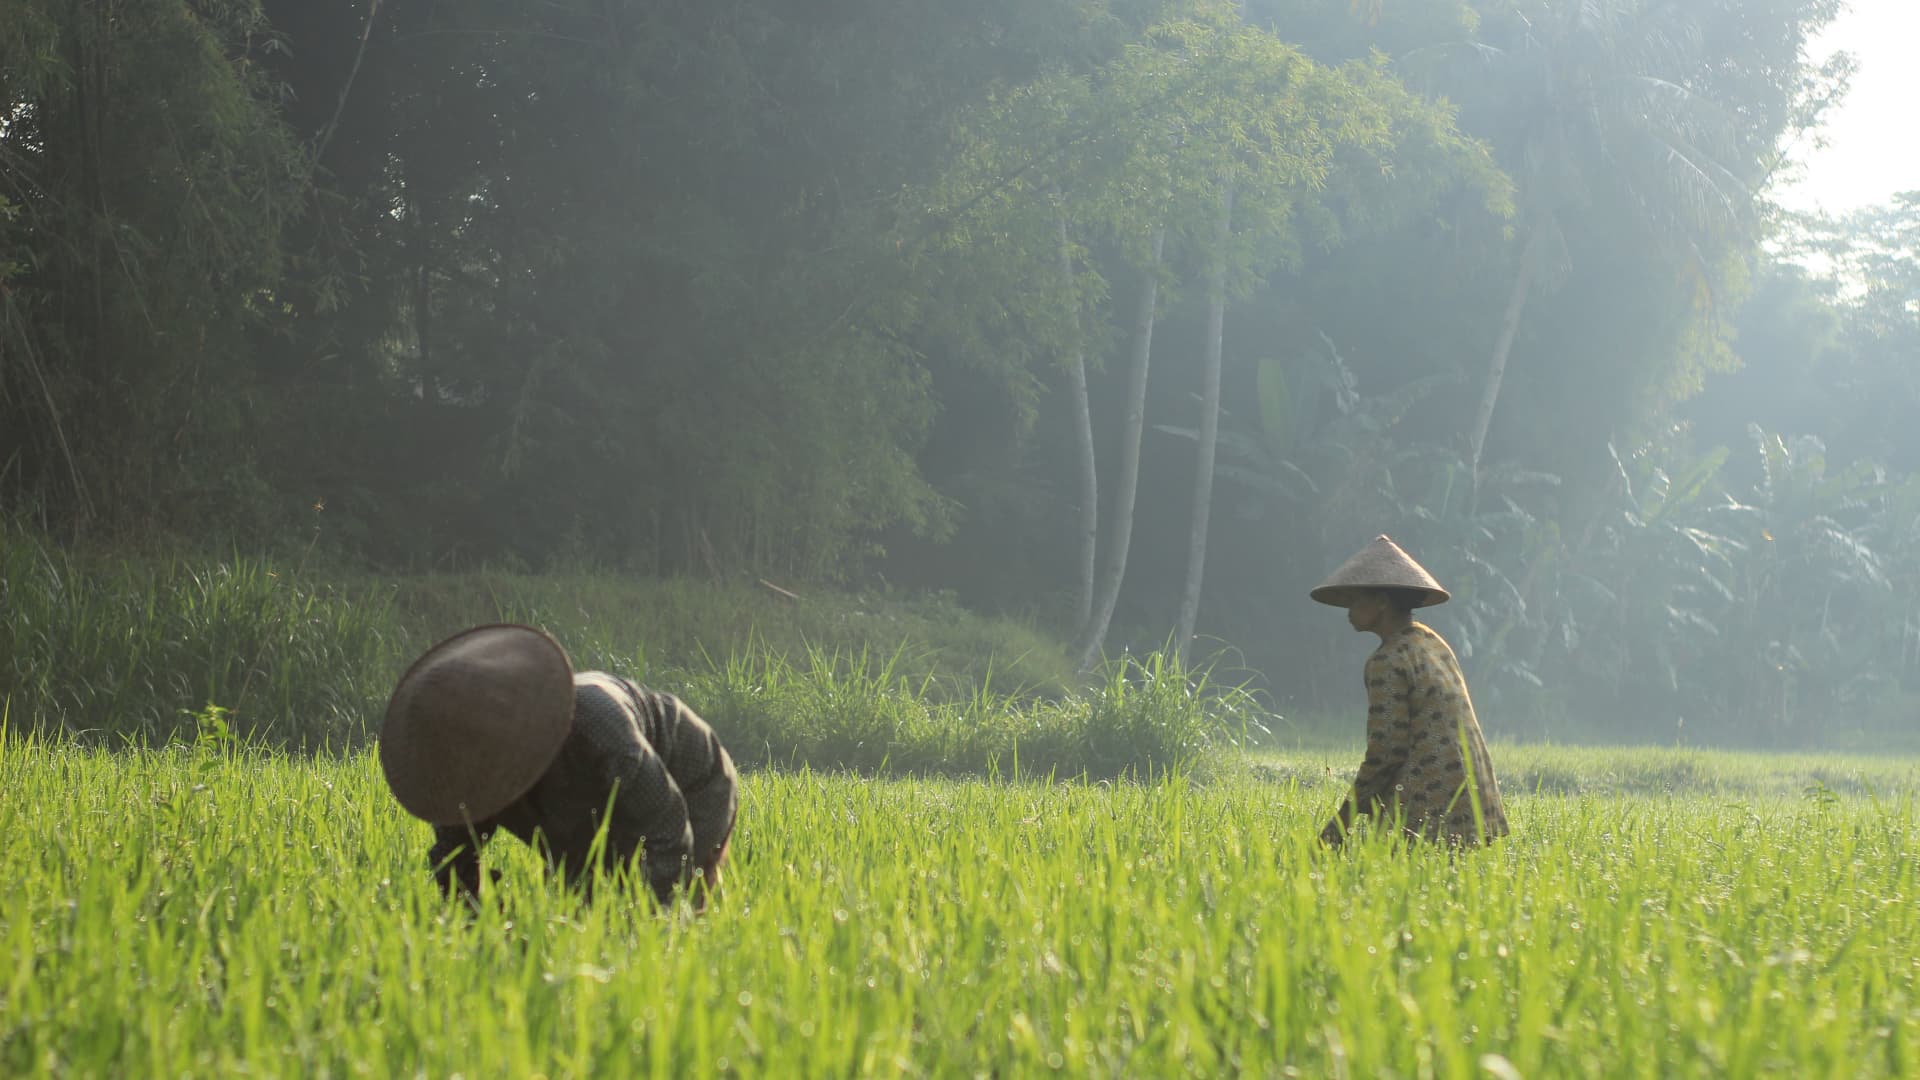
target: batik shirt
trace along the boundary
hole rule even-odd
[[[598,672],[576,673],[573,725],[553,764],[525,795],[494,816],[473,826],[438,826],[429,856],[443,890],[458,884],[470,893],[478,891],[478,850],[501,828],[540,849],[552,864],[576,883],[590,870],[590,853],[604,818],[607,827],[601,866],[619,866],[640,855],[649,885],[664,903],[675,887],[712,859],[730,837],[737,806],[737,777],[733,763],[710,726],[674,696],[646,690],[626,679]]]
[[[1399,819],[1409,835],[1462,843],[1476,843],[1482,835],[1475,820],[1475,795],[1486,839],[1508,834],[1503,802],[1458,659],[1443,638],[1430,628],[1417,622],[1388,636],[1368,659],[1364,670],[1369,705],[1367,750],[1348,802],[1341,808],[1338,820],[1347,823],[1356,812],[1387,822]]]

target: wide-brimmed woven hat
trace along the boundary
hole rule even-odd
[[[1345,562],[1319,586],[1310,593],[1313,600],[1333,606],[1349,607],[1364,588],[1395,588],[1417,590],[1425,595],[1416,606],[1432,606],[1446,602],[1451,596],[1422,566],[1387,536],[1383,534]]]
[[[486,820],[526,793],[551,765],[571,729],[574,698],[571,662],[557,640],[537,629],[512,623],[477,626],[440,642],[415,661],[398,682],[388,704],[379,743],[379,758],[391,791],[408,812],[436,825],[458,825]]]

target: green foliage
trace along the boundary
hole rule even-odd
[[[0,462],[0,483],[12,498],[39,502],[63,532],[95,525],[121,534],[206,514],[262,513],[267,503],[247,448],[261,430],[249,404],[253,376],[239,349],[271,309],[282,262],[282,229],[296,210],[307,168],[303,152],[275,115],[272,87],[259,63],[278,43],[252,0],[104,5],[71,0],[15,1],[5,6],[0,35],[0,259]]]
[[[1920,578],[1920,440],[1912,423],[1917,205],[1911,198],[1843,222],[1779,222],[1781,251],[1820,257],[1835,274],[1750,266],[1777,147],[1815,120],[1847,72],[1801,59],[1835,0],[1421,0],[1051,0],[645,3],[0,0],[0,500],[57,541],[236,552],[199,598],[150,566],[106,571],[95,623],[70,642],[108,667],[100,686],[168,685],[161,658],[195,670],[154,705],[22,666],[46,717],[164,737],[211,702],[249,731],[269,680],[310,678],[261,663],[230,676],[177,642],[130,666],[132,626],[226,625],[207,639],[291,659],[271,629],[300,603],[331,621],[351,602],[263,577],[308,557],[366,574],[343,596],[389,596],[400,623],[352,630],[402,654],[436,633],[505,613],[554,625],[592,661],[642,672],[719,672],[749,635],[804,677],[859,656],[951,704],[985,685],[1063,697],[1077,686],[1040,628],[1061,628],[1082,463],[1111,456],[1117,285],[1149,272],[1161,286],[1134,542],[1112,641],[1145,656],[1167,639],[1191,469],[1192,414],[1210,270],[1233,291],[1205,624],[1286,712],[1352,704],[1354,658],[1303,592],[1359,542],[1387,530],[1411,544],[1459,597],[1434,617],[1465,657],[1492,730],[1565,735],[1583,720],[1642,717],[1636,736],[1806,740],[1901,726],[1920,674],[1920,625],[1903,608]],[[341,698],[274,684],[329,739],[363,719],[383,672]],[[1483,458],[1473,434],[1481,358],[1511,328],[1513,354]],[[1058,370],[1082,357],[1095,445],[1066,422]],[[1020,616],[1016,624],[887,597],[889,579]],[[91,576],[52,551],[23,563],[17,593]],[[1509,328],[1500,315],[1529,274],[1539,279]],[[751,583],[763,577],[807,597],[796,610]],[[822,581],[865,598],[826,600]]]
[[[0,637],[7,660],[0,672],[0,700],[8,701],[14,732],[46,732],[115,746],[124,740],[151,746],[222,730],[274,745],[340,749],[364,743],[396,675],[395,663],[406,645],[396,634],[389,588],[346,589],[311,583],[300,574],[257,559],[237,558],[220,563],[177,560],[148,563],[75,557],[11,525],[0,532]]]
[[[391,587],[400,620],[421,645],[475,623],[499,620],[526,622],[549,629],[565,644],[578,665],[615,671],[642,679],[724,666],[739,656],[797,657],[850,655],[885,649],[899,674],[943,697],[963,698],[990,683],[1022,695],[1060,695],[1073,685],[1072,670],[1058,643],[1018,620],[977,616],[943,595],[856,594],[809,588],[794,602],[762,586],[720,584],[684,578],[660,580],[607,573],[576,572],[542,575],[491,573],[369,579],[369,586]]]
[[[488,576],[333,584],[264,561],[99,563],[64,555],[17,528],[5,534],[0,639],[11,659],[0,680],[15,731],[107,744],[221,743],[342,750],[368,742],[393,681],[411,657],[442,636],[481,621],[526,621],[557,634],[578,667],[617,671],[679,694],[716,725],[744,762],[902,772],[1117,775],[1189,767],[1209,750],[1240,740],[1258,724],[1258,712],[1243,693],[1156,656],[1118,661],[1092,686],[1080,690],[1060,646],[1017,626],[967,615],[943,600],[894,601],[828,596],[794,602],[763,592],[675,582]],[[891,653],[874,653],[871,642],[893,642]]]
[[[1193,769],[1213,751],[1240,741],[1256,723],[1257,711],[1242,690],[1213,687],[1206,672],[1189,673],[1163,654],[1114,662],[1090,688],[1060,698],[1042,699],[995,689],[990,680],[957,694],[928,678],[914,679],[903,673],[909,659],[901,650],[882,657],[869,652],[835,655],[814,648],[798,663],[768,651],[746,653],[686,676],[684,693],[723,734],[738,759],[747,765],[800,766],[917,774],[966,773],[1016,777],[1148,775]]]
[[[1783,259],[1769,270],[1776,303],[1744,312],[1741,339],[1751,376],[1727,380],[1727,396],[1769,415],[1740,417],[1794,433],[1819,434],[1841,458],[1870,457],[1904,473],[1920,468],[1920,445],[1905,417],[1916,391],[1911,360],[1920,342],[1920,212],[1920,192],[1911,192],[1839,219],[1819,217],[1789,220],[1778,237]],[[1701,412],[1711,418],[1727,409],[1724,403],[1703,402]]]
[[[1263,710],[1245,687],[1223,683],[1207,667],[1189,668],[1182,665],[1178,655],[1171,650],[1108,661],[1092,689],[1082,697],[1069,699],[1061,708],[1076,714],[1086,710],[1078,726],[1079,750],[1103,772],[1136,769],[1148,762],[1177,768],[1203,762],[1205,753],[1251,742],[1267,734]]]
[[[1326,347],[1258,369],[1257,427],[1245,423],[1224,433],[1221,474],[1253,525],[1281,538],[1274,548],[1310,556],[1274,575],[1302,592],[1364,532],[1383,529],[1411,546],[1454,593],[1454,601],[1423,616],[1443,630],[1466,665],[1482,715],[1496,733],[1586,740],[1596,736],[1769,745],[1854,745],[1911,731],[1910,713],[1896,703],[1915,663],[1906,593],[1917,489],[1870,460],[1832,468],[1820,439],[1749,430],[1744,456],[1724,446],[1695,451],[1683,427],[1621,455],[1608,448],[1612,483],[1577,502],[1565,503],[1562,478],[1503,465],[1490,470],[1477,501],[1469,497],[1468,465],[1453,450],[1402,435],[1406,416],[1446,383],[1415,380],[1385,394],[1363,394],[1340,351]],[[1281,664],[1257,659],[1277,697],[1327,663],[1316,648]],[[1282,592],[1273,605],[1298,602]]]
[[[296,430],[281,451],[314,487],[343,501],[357,484],[353,516],[369,526],[359,547],[382,562],[451,553],[544,566],[558,553],[557,531],[573,531],[596,561],[652,573],[751,571],[817,580],[848,574],[880,555],[879,530],[937,538],[950,528],[955,506],[926,482],[914,459],[935,413],[922,333],[938,280],[913,271],[897,237],[893,194],[924,179],[948,115],[1003,71],[1032,69],[1031,53],[1061,48],[1091,20],[1004,3],[961,20],[932,3],[805,11],[763,1],[678,7],[577,1],[555,4],[391,5],[370,39],[363,78],[377,89],[331,143],[339,196],[358,207],[403,207],[404,213],[354,215],[338,245],[363,254],[362,283],[337,311],[315,301],[299,337],[340,340],[348,349],[298,373],[344,395],[343,408],[364,418],[366,463],[343,476],[304,461],[315,430]],[[356,378],[355,357],[373,357],[371,377]],[[383,476],[379,465],[396,459],[411,467]]]
[[[1868,462],[1828,476],[1819,441],[1804,437],[1789,442],[1754,427],[1750,443],[1765,479],[1743,502],[1730,496],[1720,474],[1729,457],[1726,449],[1679,463],[1649,447],[1621,465],[1613,501],[1598,517],[1587,544],[1568,556],[1577,569],[1563,581],[1545,636],[1564,647],[1570,682],[1633,710],[1648,708],[1635,698],[1669,701],[1677,734],[1795,742],[1859,731],[1862,724],[1839,722],[1885,692],[1906,661],[1876,643],[1905,616],[1875,547],[1902,498]]]
[[[659,914],[638,882],[605,882],[589,904],[548,878],[524,845],[498,841],[485,856],[504,876],[476,912],[439,898],[423,864],[430,833],[393,803],[370,756],[317,761],[191,749],[113,753],[0,743],[0,830],[13,839],[0,859],[8,992],[0,1065],[9,1076],[234,1074],[791,1075],[1285,1075],[1563,1075],[1590,1076],[1909,1075],[1920,1036],[1920,990],[1910,956],[1920,917],[1912,903],[1920,811],[1910,795],[1861,798],[1833,782],[1834,801],[1739,790],[1744,775],[1807,778],[1830,761],[1646,753],[1632,760],[1541,750],[1576,794],[1511,792],[1513,836],[1488,852],[1454,855],[1372,841],[1325,853],[1312,840],[1340,792],[1311,755],[1274,759],[1300,780],[1020,785],[774,773],[748,775],[725,891],[701,918]],[[1913,762],[1860,764],[1911,791]]]
[[[1462,187],[1478,191],[1495,214],[1507,210],[1508,184],[1482,146],[1454,130],[1452,109],[1409,93],[1380,56],[1330,67],[1317,63],[1283,38],[1242,20],[1226,5],[1198,3],[1153,26],[1097,65],[1066,67],[996,92],[955,123],[949,164],[921,200],[936,250],[1015,259],[1033,284],[1005,299],[1043,341],[1059,343],[1073,330],[1062,314],[1070,298],[1092,307],[1105,296],[1104,278],[1091,270],[1069,299],[1046,285],[1056,276],[1049,221],[1064,213],[1075,231],[1110,244],[1122,263],[1143,264],[1149,236],[1164,226],[1172,237],[1170,262],[1198,270],[1224,259],[1236,293],[1243,295],[1276,269],[1296,263],[1303,243],[1337,247],[1345,228],[1378,228],[1430,203],[1439,192]],[[1228,250],[1216,250],[1215,221],[1223,185],[1234,190],[1234,236]]]

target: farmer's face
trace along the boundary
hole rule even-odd
[[[1372,630],[1378,623],[1386,606],[1385,598],[1378,593],[1369,591],[1361,594],[1348,608],[1348,619],[1355,632],[1365,632]]]

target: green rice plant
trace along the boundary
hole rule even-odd
[[[1760,799],[1790,801],[1832,798],[1892,799],[1920,788],[1920,757],[1834,753],[1777,753],[1686,748],[1562,746],[1554,744],[1495,742],[1489,746],[1498,781],[1504,793],[1568,797],[1716,798],[1727,802]],[[1364,745],[1351,741],[1282,750],[1261,747],[1232,759],[1234,770],[1269,782],[1349,783],[1364,754]]]
[[[25,738],[0,741],[0,966],[0,1073],[8,1076],[351,1075],[1160,1076],[1905,1077],[1920,1054],[1919,806],[1912,795],[1725,798],[1718,773],[1804,775],[1799,758],[1696,759],[1697,790],[1509,796],[1514,835],[1487,850],[1454,854],[1377,837],[1328,852],[1312,840],[1339,795],[1339,777],[1264,780],[1247,773],[1135,783],[989,783],[931,778],[880,780],[800,769],[748,775],[727,889],[704,917],[658,909],[632,882],[608,882],[589,903],[548,877],[524,845],[499,842],[485,856],[504,875],[477,910],[439,897],[425,871],[429,831],[394,805],[370,756],[287,758],[229,742],[115,753]],[[1547,747],[1537,753],[1573,773],[1623,764]]]

